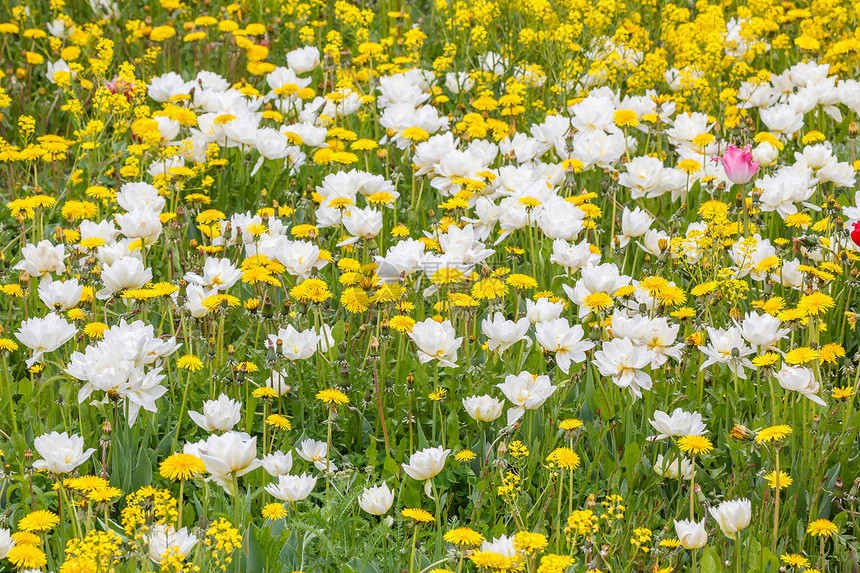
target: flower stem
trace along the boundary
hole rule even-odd
[[[233,487],[234,501],[234,526],[241,531],[240,520],[241,514],[239,504],[239,496],[238,477],[235,471],[231,473]]]
[[[690,520],[694,522],[694,507],[695,485],[695,456],[692,456],[692,469],[690,481]],[[679,461],[679,470],[680,468],[680,459]]]
[[[181,478],[180,483],[178,502],[178,507],[177,530],[182,527],[182,523],[184,503],[184,484],[185,480]]]
[[[774,541],[774,550],[776,550],[778,539],[778,529],[780,510],[780,492],[781,488],[780,477],[780,465],[778,448],[775,447],[775,489],[775,507],[773,531]]]

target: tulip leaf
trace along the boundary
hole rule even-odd
[[[348,569],[357,573],[382,573],[382,571],[374,564],[363,560],[358,558],[355,558],[345,564]]]
[[[720,561],[713,548],[711,547],[706,547],[702,553],[701,564],[701,573],[717,573],[722,571]]]
[[[262,530],[252,524],[249,531],[247,546],[247,567],[246,571],[256,572],[255,573],[264,571],[266,567],[266,554],[261,546],[259,539]]]
[[[131,483],[130,490],[135,490],[145,485],[149,485],[152,481],[152,470],[153,462],[146,453],[146,449],[142,448],[138,456],[137,464],[131,475]]]
[[[383,465],[384,475],[387,474],[391,476],[397,476],[400,472],[400,466],[396,463],[394,459],[390,457],[386,457]]]
[[[634,442],[629,442],[626,447],[623,459],[623,466],[629,477],[635,476],[635,469],[641,457],[641,449],[640,445]]]

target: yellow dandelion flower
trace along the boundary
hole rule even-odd
[[[830,296],[821,292],[816,292],[811,294],[802,296],[798,305],[798,309],[808,316],[819,316],[835,306],[835,300]]]
[[[573,470],[580,466],[580,459],[579,455],[569,448],[565,447],[559,447],[552,451],[547,457],[547,461],[548,461],[566,470]]]
[[[349,403],[348,397],[342,392],[336,389],[326,389],[319,391],[314,397],[330,406],[335,406]]]
[[[765,428],[758,432],[755,438],[757,443],[762,444],[784,439],[786,437],[792,433],[792,428],[787,425],[776,425]]]
[[[193,372],[197,371],[203,368],[203,364],[202,360],[198,357],[190,354],[186,354],[180,358],[177,362],[177,367],[181,369],[187,370]]]
[[[59,522],[59,517],[51,511],[43,510],[39,510],[30,513],[21,519],[18,523],[18,528],[23,531],[28,532],[47,532],[54,528]]]
[[[163,478],[175,481],[187,480],[202,474],[206,471],[205,465],[201,459],[194,455],[183,453],[176,453],[166,458],[159,466],[159,472]]]
[[[17,544],[10,549],[6,556],[6,558],[11,564],[20,569],[39,569],[45,566],[47,562],[46,554],[41,549],[34,545],[26,544]]]
[[[518,290],[537,288],[538,284],[535,279],[527,275],[514,273],[508,276],[505,281],[509,285]]]
[[[425,510],[418,508],[406,508],[401,511],[401,515],[405,518],[410,519],[416,523],[429,523],[435,521],[435,517]]]
[[[282,430],[291,430],[291,424],[290,420],[285,417],[278,414],[270,414],[266,419],[266,424],[275,428]]]
[[[809,524],[807,528],[807,533],[814,537],[829,537],[836,533],[838,529],[834,523],[826,519],[817,519]]]
[[[264,506],[261,512],[261,516],[265,519],[273,521],[285,517],[287,512],[283,504],[279,503],[269,503]]]
[[[484,537],[472,529],[467,527],[460,527],[447,531],[443,537],[444,540],[455,545],[466,546],[470,546],[474,547],[479,545],[484,542]]]
[[[684,436],[678,440],[678,446],[681,451],[698,455],[707,454],[713,450],[713,443],[707,437],[694,435]]]
[[[793,480],[786,472],[780,471],[777,477],[775,470],[765,475],[765,479],[771,489],[785,489],[793,483]]]

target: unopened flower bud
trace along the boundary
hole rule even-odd
[[[740,424],[735,424],[730,432],[730,436],[735,439],[748,441],[753,439],[752,433],[749,429],[744,426]]]

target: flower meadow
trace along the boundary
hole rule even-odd
[[[857,404],[860,223],[856,146],[860,141],[860,5],[836,0],[723,2],[658,0],[436,0],[432,2],[321,0],[10,1],[0,12],[0,572],[57,573],[347,572],[356,573],[567,572],[840,573],[860,570],[860,409]]]

